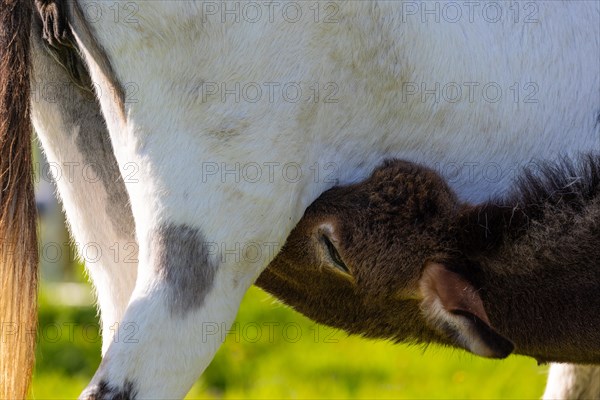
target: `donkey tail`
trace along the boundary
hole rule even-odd
[[[30,113],[30,36],[32,20],[32,2],[27,0],[0,0],[0,398],[22,399],[26,397],[33,369],[37,322],[37,283],[38,267],[36,217],[32,171],[32,145]]]

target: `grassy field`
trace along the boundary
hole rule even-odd
[[[222,347],[213,362],[188,395],[187,399],[206,398],[377,398],[430,399],[539,398],[543,390],[547,367],[538,367],[533,360],[514,356],[504,361],[490,361],[461,352],[432,346],[427,349],[366,340],[318,325],[276,302],[273,298],[256,288],[252,288],[242,304],[236,325],[232,326]],[[100,360],[100,342],[95,309],[91,307],[57,307],[47,301],[49,295],[42,290],[40,317],[40,339],[32,395],[36,399],[56,399],[75,398],[91,377]],[[205,328],[205,334],[211,334],[218,327],[210,326]]]

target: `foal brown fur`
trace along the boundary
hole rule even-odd
[[[363,183],[330,189],[310,206],[280,253],[258,279],[257,284],[316,321],[369,337],[421,343],[435,342],[467,349],[482,356],[502,358],[513,352],[534,357],[540,361],[556,361],[580,363],[600,363],[600,198],[600,157],[589,156],[577,162],[563,161],[542,166],[539,171],[524,173],[512,195],[477,205],[463,204],[434,171],[402,161],[388,161]]]
[[[30,2],[22,0],[2,0],[0,6],[0,291],[0,398],[25,398],[33,366],[37,319],[37,272],[38,260],[36,240],[36,213],[32,174],[31,128],[30,115],[30,33],[32,10]]]

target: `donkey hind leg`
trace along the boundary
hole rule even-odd
[[[107,348],[118,322],[121,318],[133,290],[137,272],[137,245],[128,197],[98,103],[92,93],[87,93],[72,82],[64,68],[58,64],[50,54],[42,37],[41,24],[38,19],[34,24],[32,39],[33,70],[32,75],[32,114],[34,126],[50,164],[69,225],[80,255],[85,261],[87,270],[94,284],[100,309],[103,335],[103,355]]]
[[[270,180],[270,176],[258,182],[214,179],[199,179],[198,172],[206,160],[213,160],[218,164],[228,162],[216,154],[236,155],[235,161],[242,164],[272,156],[278,161],[285,158],[265,153],[259,146],[253,154],[246,145],[242,152],[232,148],[230,142],[224,144],[229,151],[225,151],[210,137],[174,129],[162,129],[156,132],[128,131],[135,137],[122,143],[115,152],[119,164],[132,163],[137,166],[136,182],[126,181],[135,223],[139,249],[138,277],[133,295],[117,331],[121,340],[112,342],[96,374],[80,397],[86,399],[139,398],[183,398],[208,364],[225,338],[226,328],[232,323],[244,294],[275,254],[280,245],[300,216],[296,210],[304,208],[302,192],[306,182],[286,182],[283,175]]]
[[[82,394],[83,399],[126,398],[183,398],[209,363],[224,339],[227,328],[232,323],[242,298],[248,288],[275,253],[276,244],[258,260],[255,255],[243,255],[247,243],[266,244],[264,248],[276,242],[273,236],[286,237],[284,232],[260,232],[261,226],[276,227],[278,216],[264,225],[264,217],[275,208],[273,203],[259,200],[261,210],[248,210],[247,216],[238,214],[235,209],[244,209],[245,204],[232,201],[228,206],[220,207],[219,191],[212,187],[204,190],[216,203],[200,207],[182,204],[178,207],[159,206],[163,212],[184,211],[179,215],[162,215],[157,212],[144,216],[150,207],[136,207],[137,200],[132,196],[133,211],[138,229],[140,259],[137,283],[131,301],[119,326],[120,341],[113,341],[91,383]],[[162,193],[183,192],[182,188],[163,185],[157,185],[165,189]],[[158,186],[140,179],[140,187]],[[217,225],[219,219],[238,222]],[[151,198],[146,204],[156,205],[158,198]],[[139,171],[154,170],[142,167]]]
[[[547,383],[543,398],[545,400],[568,399],[587,399],[600,399],[600,366],[565,364],[551,364],[549,371]]]

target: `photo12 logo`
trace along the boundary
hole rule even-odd
[[[244,163],[238,162],[233,163],[215,162],[202,162],[201,167],[200,183],[213,182],[228,183],[251,183],[249,184],[283,182],[292,184],[308,180],[314,183],[320,183],[337,184],[339,173],[338,165],[333,162],[326,162],[322,163],[316,162],[310,165],[306,165],[296,162],[280,162],[272,161],[270,162],[248,162]]]
[[[339,341],[336,337],[339,331],[315,325],[307,327],[295,322],[289,322],[285,323],[274,321],[265,321],[260,323],[256,322],[250,322],[242,323],[236,322],[232,324],[212,322],[203,322],[201,327],[202,333],[202,343],[209,343],[211,339],[217,337],[222,341],[239,343],[243,342],[254,343],[260,342],[265,343],[273,343],[281,341],[288,343],[297,343],[304,339],[316,343],[338,343]]]
[[[402,103],[412,102],[431,103],[457,103],[462,102],[475,103],[479,102],[492,103],[498,103],[504,99],[504,100],[516,103],[531,104],[537,104],[539,101],[537,96],[540,90],[539,85],[535,82],[514,82],[510,84],[502,84],[494,81],[482,82],[476,82],[472,81],[464,82],[422,82],[404,82],[402,85]]]
[[[212,82],[206,81],[192,89],[203,103],[211,102],[232,103],[266,103],[270,104],[281,103],[338,103],[338,98],[339,86],[334,82],[326,82],[324,83],[314,82]]]
[[[309,22],[316,23],[339,23],[338,17],[340,9],[340,3],[331,1],[258,1],[200,1],[201,19],[203,23],[213,22],[224,23],[276,23],[280,22],[291,23]]]
[[[404,23],[462,23],[466,22],[471,23],[482,22],[496,24],[505,22],[517,24],[519,23],[532,24],[539,22],[540,6],[542,2],[524,1],[453,1],[446,2],[433,1],[403,1],[401,7],[402,16],[400,20]]]

